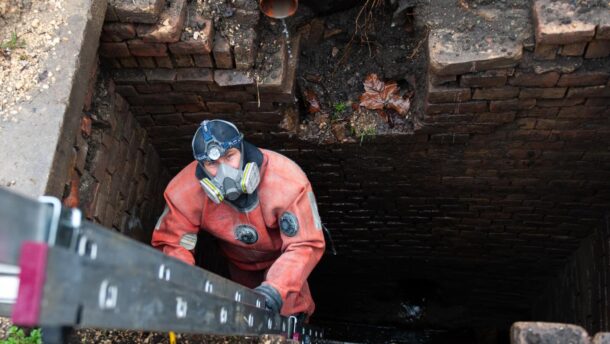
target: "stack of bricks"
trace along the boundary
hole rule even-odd
[[[299,48],[299,36],[294,37],[289,41],[284,37],[266,37],[256,41],[254,26],[258,24],[259,17],[258,4],[255,0],[234,1],[231,20],[237,21],[243,34],[237,42],[224,36],[212,18],[203,18],[199,7],[203,1],[169,0],[144,1],[151,6],[129,0],[115,0],[110,3],[100,43],[100,55],[104,66],[112,69],[112,77],[117,85],[117,92],[125,98],[141,126],[145,128],[165,164],[175,173],[184,161],[190,158],[190,139],[202,119],[221,118],[231,120],[250,133],[265,134],[282,131],[280,125],[283,117],[280,110],[284,104],[294,104],[295,78]],[[263,63],[274,66],[264,74],[256,72],[257,47],[266,43],[265,39],[274,41],[277,49],[268,56],[262,56]],[[270,49],[259,49],[259,56]]]
[[[64,191],[63,202],[67,206],[80,208],[87,219],[116,230],[144,242],[149,242],[153,226],[164,205],[163,188],[169,180],[169,175],[144,130],[130,113],[128,104],[115,90],[114,83],[102,75],[97,76],[96,70],[92,75],[80,128],[74,136],[74,157],[66,162],[71,165],[72,173]]]
[[[607,110],[610,100],[609,67],[606,57],[610,56],[610,11],[604,8],[583,9],[567,1],[538,0],[533,3],[535,44],[496,37],[480,50],[464,50],[460,43],[467,38],[462,34],[440,30],[431,33],[429,44],[430,60],[424,122],[432,126],[431,130],[450,127],[458,132],[476,133],[489,132],[502,123],[509,123],[522,118],[530,118],[519,122],[543,129],[559,128],[563,125],[579,126],[565,121],[579,121],[584,125],[587,119],[599,119]]]

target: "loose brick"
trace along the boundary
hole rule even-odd
[[[167,56],[167,46],[162,43],[147,43],[143,41],[139,40],[132,40],[127,42],[130,50],[131,54],[135,56],[151,57],[158,56]]]
[[[214,78],[211,70],[207,68],[182,68],[177,70],[177,81],[190,82],[196,82],[206,84],[210,84],[214,82]]]
[[[470,88],[454,88],[442,86],[434,86],[431,84],[429,84],[427,98],[430,103],[451,103],[462,102],[467,101],[471,99],[471,92]]]
[[[564,2],[555,2],[551,0],[534,0],[533,15],[535,27],[536,43],[540,44],[563,45],[588,41],[592,39],[595,33],[595,25],[591,23],[585,23],[576,18],[572,18],[570,22],[565,24],[555,19],[565,14]]]
[[[585,58],[589,59],[596,58],[602,58],[610,56],[610,40],[594,40],[589,43],[585,54]]]
[[[505,70],[492,70],[473,74],[465,74],[460,77],[460,85],[463,87],[497,87],[504,86],[507,81],[509,73]]]
[[[122,42],[101,42],[99,48],[99,53],[101,57],[117,58],[130,57],[131,55],[126,43]]]
[[[588,86],[605,85],[608,80],[610,76],[610,72],[600,71],[596,71],[592,72],[576,72],[568,74],[563,74],[559,80],[556,86]]]
[[[510,100],[499,100],[490,102],[490,112],[502,112],[518,110],[525,110],[533,108],[536,104],[536,99],[514,99]]]
[[[169,7],[165,7],[162,11],[159,19],[155,25],[138,25],[137,30],[137,35],[145,42],[166,43],[177,42],[180,38],[186,17],[186,0],[172,0]]]
[[[235,70],[214,70],[214,80],[217,85],[221,87],[246,86],[254,84],[253,78],[249,76],[246,72]]]
[[[140,23],[146,23],[151,24],[156,23],[166,0],[111,0],[108,7],[111,7],[118,18],[121,22]]]
[[[560,73],[553,71],[547,73],[539,74],[516,72],[513,78],[509,78],[509,84],[515,86],[542,87],[552,87],[556,84],[560,77]]]
[[[495,100],[516,98],[519,94],[520,89],[517,87],[512,87],[508,86],[506,87],[494,88],[490,88],[476,89],[473,96],[474,100],[480,99]]]
[[[216,68],[227,69],[233,69],[233,59],[230,46],[228,40],[221,35],[220,33],[216,33],[215,36],[213,50],[213,54]]]
[[[534,55],[534,59],[539,60],[554,60],[556,56],[558,48],[558,46],[556,45],[537,44],[535,48]]]
[[[610,87],[603,85],[601,86],[594,86],[578,88],[576,87],[570,87],[567,93],[566,98],[589,98],[606,97],[610,97]]]
[[[514,67],[521,58],[522,54],[522,46],[520,42],[500,42],[492,41],[490,47],[486,47],[480,51],[473,49],[465,52],[462,48],[462,42],[466,39],[475,39],[471,37],[468,37],[468,33],[460,33],[447,30],[437,30],[430,33],[428,41],[428,48],[431,71],[438,75],[456,75],[488,70],[495,69]]]
[[[587,46],[587,42],[583,42],[579,43],[575,43],[561,46],[560,55],[565,56],[581,56],[584,54],[586,46]]]
[[[196,67],[212,68],[213,66],[213,61],[211,55],[207,54],[203,55],[193,55],[193,59]]]
[[[230,113],[239,112],[241,111],[241,107],[240,104],[235,103],[223,102],[206,102],[207,107],[210,112]]]
[[[101,38],[103,42],[104,41],[120,42],[126,40],[134,38],[136,34],[135,26],[130,23],[118,23],[114,22],[112,23],[106,23],[103,25]]]
[[[552,99],[558,99],[563,98],[566,92],[567,88],[522,88],[518,98],[525,99],[533,98]]]

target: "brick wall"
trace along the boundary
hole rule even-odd
[[[116,93],[115,83],[105,75],[97,73],[97,66],[93,72],[79,130],[74,136],[73,158],[65,162],[71,165],[71,176],[66,185],[63,200],[66,205],[80,208],[87,219],[117,230],[134,238],[147,242],[154,224],[164,205],[162,196],[163,188],[169,180],[167,169],[162,165],[158,154],[147,137],[146,132],[137,122],[124,98]]]
[[[109,12],[100,54],[116,85],[117,99],[124,99],[161,158],[161,164],[174,173],[191,161],[190,139],[200,120],[225,117],[244,129],[247,139],[263,147],[275,149],[296,160],[305,169],[315,188],[323,220],[333,233],[339,256],[327,257],[314,276],[324,288],[312,285],[319,304],[318,316],[369,322],[374,317],[400,323],[400,302],[370,295],[373,289],[379,296],[400,290],[414,279],[432,280],[450,308],[435,309],[467,309],[454,315],[448,322],[464,319],[505,326],[515,320],[530,317],[533,303],[542,295],[564,295],[560,289],[544,294],[545,285],[577,260],[583,249],[604,226],[604,215],[610,210],[610,102],[610,65],[607,30],[610,19],[598,14],[582,19],[585,30],[578,25],[560,24],[546,19],[562,1],[537,0],[522,18],[532,22],[523,27],[532,37],[505,37],[498,33],[487,44],[470,46],[465,52],[458,43],[472,38],[449,27],[433,29],[429,34],[425,86],[414,96],[414,133],[380,133],[359,143],[320,145],[307,141],[299,130],[299,115],[283,109],[293,103],[299,39],[288,42],[278,37],[280,48],[272,53],[280,62],[266,80],[254,79],[247,63],[240,63],[236,47],[221,36],[212,17],[200,32],[206,45],[188,53],[171,48],[182,40],[154,41],[144,37],[140,25],[154,25],[161,20],[153,15],[119,15],[118,4],[129,5],[132,1],[115,0],[115,17]],[[601,324],[608,314],[591,313],[585,325]],[[199,20],[189,10],[187,3],[183,30]],[[368,312],[358,311],[354,300],[366,299]],[[592,276],[604,271],[591,269]],[[586,316],[573,319],[580,324]],[[166,11],[179,4],[173,1]],[[536,10],[544,5],[549,11]]]

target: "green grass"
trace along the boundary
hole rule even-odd
[[[19,39],[16,33],[17,32],[13,32],[10,39],[5,41],[0,44],[0,49],[14,49],[21,48],[25,47],[25,41],[21,39]]]
[[[35,329],[31,331],[29,336],[26,336],[24,330],[16,326],[10,326],[8,333],[8,337],[5,339],[0,339],[0,344],[42,344],[42,338],[40,329]]]
[[[340,115],[347,109],[348,104],[344,102],[340,102],[342,103],[338,103],[333,106],[333,112],[331,116],[331,120],[335,120],[339,119]]]

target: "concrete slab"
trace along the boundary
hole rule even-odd
[[[90,73],[95,63],[99,39],[107,4],[107,0],[66,0],[64,5],[67,25],[61,28],[60,37],[70,37],[70,40],[61,40],[56,49],[57,53],[45,62],[46,69],[55,71],[58,66],[61,71],[55,84],[50,89],[33,92],[31,101],[20,104],[23,109],[19,116],[19,121],[8,123],[4,126],[0,138],[0,184],[23,194],[35,197],[44,194],[61,196],[69,171],[65,163],[73,153],[73,136],[79,125]]]

